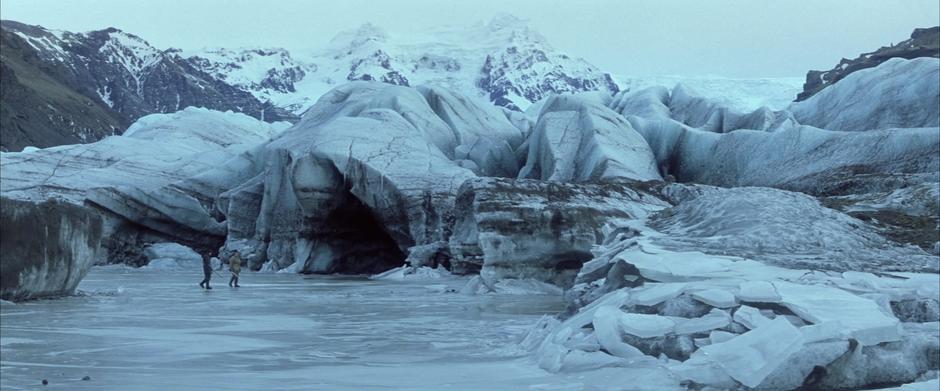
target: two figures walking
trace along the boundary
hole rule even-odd
[[[238,283],[242,260],[240,253],[237,249],[232,256],[230,256],[228,260],[230,270],[232,274],[229,283],[229,287],[241,287]],[[205,289],[213,289],[209,284],[213,270],[211,260],[208,256],[203,256],[203,265],[204,279],[200,282],[199,286]]]

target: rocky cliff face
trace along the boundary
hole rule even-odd
[[[796,101],[804,101],[825,88],[836,83],[850,74],[859,70],[874,67],[892,58],[914,59],[920,57],[927,57],[940,58],[940,26],[928,28],[916,28],[908,39],[891,46],[886,46],[869,53],[863,53],[854,59],[842,59],[833,69],[825,71],[810,70],[807,74],[803,90],[797,97]]]
[[[99,256],[100,242],[102,238],[102,221],[98,215],[80,206],[56,200],[38,202],[20,201],[2,197],[0,201],[0,236],[3,242],[3,250],[0,254],[0,300],[19,300],[71,294]]]
[[[133,121],[147,114],[173,112],[192,106],[221,110],[232,110],[271,121],[295,118],[281,109],[260,101],[249,93],[230,85],[195,67],[179,55],[178,51],[156,49],[140,37],[112,28],[84,33],[54,31],[11,21],[3,21],[1,25],[4,49],[1,79],[4,83],[2,129],[4,150],[19,150],[26,146],[44,147],[69,143],[90,142],[121,132]]]

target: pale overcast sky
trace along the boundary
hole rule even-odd
[[[408,34],[436,25],[465,25],[487,19],[496,13],[509,13],[526,19],[555,46],[573,56],[583,57],[606,71],[627,76],[658,75],[720,75],[732,77],[803,76],[808,69],[829,69],[843,57],[856,57],[859,53],[908,38],[913,28],[940,25],[940,0],[829,0],[775,1],[747,0],[684,1],[570,0],[483,0],[461,1],[418,0],[396,1],[363,0],[323,1],[278,0],[1,0],[0,18],[72,31],[85,31],[113,26],[140,36],[159,48],[178,47],[191,50],[203,47],[279,46],[295,50],[322,46],[337,32],[371,22],[393,33]]]

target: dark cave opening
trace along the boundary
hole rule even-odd
[[[327,269],[316,272],[316,274],[377,274],[403,265],[407,256],[385,230],[381,222],[375,217],[370,209],[354,196],[348,194],[346,202],[332,210],[323,223],[316,236],[318,242],[325,244],[329,247],[332,260]]]

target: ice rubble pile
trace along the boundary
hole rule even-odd
[[[899,273],[878,275],[861,272],[828,273],[808,270],[780,268],[742,258],[665,250],[654,243],[655,231],[625,234],[597,249],[597,258],[584,265],[576,285],[565,294],[577,310],[566,319],[544,318],[522,342],[536,353],[540,366],[551,371],[581,371],[605,366],[650,365],[668,369],[678,383],[693,387],[709,386],[725,389],[744,387],[760,389],[847,388],[914,381],[923,373],[940,367],[938,339],[940,335],[940,291],[936,274]]]
[[[719,188],[703,185],[667,184],[652,191],[671,204],[642,218],[606,227],[604,243],[593,248],[591,261],[585,262],[565,296],[571,311],[561,319],[546,317],[530,331],[521,345],[533,351],[540,366],[549,371],[578,372],[618,366],[652,366],[672,374],[675,383],[696,389],[707,386],[723,389],[751,388],[783,390],[804,387],[820,389],[845,388],[913,382],[940,368],[940,289],[937,258],[916,247],[893,245],[864,222],[827,208],[806,194],[763,188]]]

